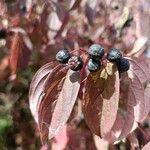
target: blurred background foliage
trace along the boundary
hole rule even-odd
[[[6,37],[4,34],[0,40],[0,150],[38,150],[41,146],[39,134],[36,128],[36,125],[30,113],[28,102],[28,92],[30,83],[33,76],[40,66],[53,59],[56,53],[60,48],[65,47],[69,49],[69,50],[81,47],[86,49],[90,44],[96,42],[100,43],[105,47],[106,51],[112,46],[122,49],[124,54],[139,57],[144,55],[149,59],[150,47],[150,11],[149,13],[150,4],[150,0],[136,0],[138,1],[130,0],[107,0],[101,1],[93,0],[77,0],[76,4],[74,0],[22,0],[0,0],[0,30],[4,29],[6,33]],[[92,136],[83,120],[75,128],[74,126],[75,133],[80,133],[79,135],[83,138],[77,146],[80,149],[92,150],[97,148],[89,145],[94,143]],[[22,33],[18,41],[22,38],[25,44],[19,50],[22,52],[13,52],[17,55],[12,56],[12,45],[14,41],[14,36],[16,31]],[[146,144],[142,139],[143,135],[141,131],[142,130],[146,131],[149,140],[150,132],[149,130],[150,120],[149,116],[141,126],[141,130],[136,130],[136,134],[140,139],[140,145]],[[109,149],[118,149],[122,150],[129,149],[130,143],[126,140],[114,145],[109,145]],[[15,69],[18,70],[14,72],[14,64],[17,64]],[[23,63],[20,68],[20,58]],[[87,133],[83,136],[80,135],[82,132]],[[20,50],[26,49],[25,54]],[[75,149],[68,146],[66,149]],[[29,60],[24,59],[28,56]],[[88,136],[89,141],[85,140]],[[26,52],[30,50],[30,54]],[[9,57],[13,59],[10,61]],[[25,35],[26,39],[22,36]],[[20,31],[20,28],[24,30]]]

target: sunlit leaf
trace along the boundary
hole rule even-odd
[[[150,77],[148,76],[150,75],[148,66],[144,62],[142,66],[142,64],[130,59],[129,61],[130,61],[131,66],[131,70],[133,73],[135,85],[140,84],[140,86],[136,86],[138,87],[133,89],[137,89],[139,90],[138,94],[140,94],[139,97],[140,97],[139,101],[136,107],[135,108],[135,117],[136,121],[141,122],[142,122],[147,115],[148,115],[149,111],[149,100],[148,100],[149,98],[147,94],[147,92],[149,88],[148,81]],[[143,95],[143,93],[144,93],[144,98],[143,99],[140,95]],[[142,93],[140,92],[144,92]],[[142,83],[139,83],[140,82]]]
[[[142,149],[143,150],[149,150],[150,148],[150,142],[146,144]]]
[[[108,134],[113,126],[114,123],[116,119],[118,107],[119,97],[119,76],[118,72],[115,68],[115,66],[112,66],[112,75],[110,75],[108,74],[106,81],[104,77],[103,79],[101,74],[100,76],[101,71],[94,73],[89,74],[86,84],[84,97],[83,110],[86,122],[89,127],[92,131],[94,133],[99,136],[103,137]],[[104,70],[107,71],[108,68]],[[105,75],[103,72],[103,71],[101,72]],[[109,67],[111,66],[109,65],[108,65]]]
[[[67,145],[69,138],[68,140],[67,129],[67,125],[65,125],[59,133],[55,136],[54,141],[52,144],[52,149],[54,150],[65,149],[65,148]]]
[[[119,112],[118,112],[115,122],[110,132],[106,135],[105,139],[108,141],[110,142],[108,143],[113,143],[117,141],[118,141],[118,139],[120,135],[125,121],[122,115],[121,116]]]
[[[56,67],[52,72],[47,79],[44,89],[44,92],[45,94],[41,103],[38,111],[39,119],[39,126],[42,139],[43,140],[47,139],[48,135],[48,128],[51,121],[54,110],[56,105],[57,99],[59,95],[60,91],[61,93],[62,88],[65,78],[67,72],[67,68],[64,68]]]
[[[130,64],[130,68],[128,72],[129,82],[128,94],[127,111],[125,116],[125,121],[124,126],[121,133],[120,138],[120,139],[124,138],[131,132],[137,128],[137,122],[140,122],[142,119],[146,114],[145,110],[147,110],[146,106],[145,105],[145,101],[144,103],[145,96],[143,83],[143,79],[147,79],[146,78],[145,73],[138,65],[137,62],[130,59],[129,58]],[[142,76],[143,78],[142,80],[141,78]]]
[[[34,76],[30,85],[29,94],[29,103],[31,112],[36,122],[38,123],[38,112],[39,106],[44,95],[44,87],[46,80],[48,76],[52,71],[53,69],[56,65],[56,63],[52,63],[54,62],[50,63],[49,63],[41,67]]]
[[[51,138],[53,137],[60,131],[67,121],[72,111],[74,105],[77,98],[78,92],[79,92],[80,84],[80,79],[79,72],[75,72],[70,70],[68,72],[62,88],[62,90],[59,95],[57,101],[53,114],[49,129],[49,138]]]

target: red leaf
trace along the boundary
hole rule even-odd
[[[136,106],[135,97],[136,93],[132,91],[134,89],[129,89],[128,95],[127,110],[126,114],[124,115],[124,119],[125,119],[123,127],[119,138],[120,140],[124,138],[133,130],[137,127],[136,124],[137,126],[135,119],[134,106]],[[136,92],[138,92],[137,90]]]
[[[150,68],[148,64],[147,59],[146,57],[143,57],[139,58],[139,59],[135,61],[136,60],[130,60],[130,61],[132,64],[134,72],[136,73],[139,79],[143,85],[144,89],[144,100],[141,100],[139,107],[139,112],[140,110],[139,117],[139,122],[142,122],[147,116],[150,111],[149,109],[150,107],[150,100],[149,102],[150,96],[149,94],[150,90],[149,82],[150,80]]]
[[[30,23],[27,31],[31,40],[33,44],[37,46],[37,47],[40,46],[45,42],[47,42],[48,38],[47,40],[47,34],[48,30],[46,33],[46,29],[47,25],[43,23],[46,23],[44,22],[39,22],[39,20],[35,19],[37,20],[35,20]]]
[[[0,8],[1,12],[0,10],[0,16],[4,16],[2,17],[6,16],[7,12],[7,8],[6,3],[5,1],[0,1]]]
[[[120,140],[124,138],[130,133],[137,128],[137,124],[134,118],[134,110],[132,106],[128,106],[127,110],[127,114],[126,114],[124,123],[121,133],[119,137],[119,141]]]
[[[61,91],[57,100],[57,101],[53,114],[49,129],[49,139],[53,138],[62,128],[65,124],[69,118],[70,115],[72,111],[74,105],[77,98],[80,86],[80,79],[79,72],[75,72],[71,70],[68,71],[68,72]]]
[[[11,68],[13,73],[16,73],[19,63],[19,61],[18,63],[21,52],[21,46],[20,37],[19,33],[15,33],[14,37],[13,37],[11,46],[10,59],[10,68]]]
[[[150,141],[149,143],[145,145],[142,149],[143,150],[149,150],[150,148]]]
[[[65,28],[69,21],[70,16],[68,12],[67,11],[64,17],[61,25],[57,33],[54,38],[55,38],[55,39],[59,37]]]
[[[110,132],[109,132],[105,138],[108,142],[109,140],[109,143],[113,143],[118,140],[118,139],[120,135],[125,121],[123,117],[121,117],[123,116],[118,113],[120,112],[118,112],[115,122]]]
[[[147,93],[149,92],[149,88],[148,84],[147,80],[148,81],[150,77],[149,76],[150,74],[148,65],[146,63],[142,63],[144,62],[144,60],[140,63],[130,59],[131,69],[131,71],[135,74],[134,76],[138,79],[135,79],[140,81],[137,81],[138,82],[142,82],[140,83],[141,85],[141,89],[139,89],[139,93],[137,94],[141,94],[140,93],[143,95],[143,93],[140,92],[145,92],[144,93],[144,98],[140,98],[138,103],[136,107],[135,108],[135,116],[136,121],[141,122],[145,119],[149,112],[149,107],[147,106],[150,106],[149,97]],[[136,82],[135,80],[135,85],[136,83]],[[138,96],[141,97],[140,95]]]
[[[99,6],[100,1],[96,0],[95,1],[87,0],[85,9],[85,13],[87,17],[88,21],[90,25],[93,25],[94,21],[93,23],[95,16],[97,7]]]
[[[145,104],[146,108],[145,112],[145,116],[143,116],[143,120],[145,120],[145,119],[149,113],[150,111],[149,107],[150,109],[150,82],[148,82],[146,87],[145,90],[144,96],[145,98]]]
[[[89,75],[87,79],[87,81],[85,89],[84,99],[83,110],[86,122],[91,130],[92,130],[92,132],[99,136],[103,137],[107,135],[110,131],[113,126],[114,122],[115,122],[118,108],[119,96],[119,77],[118,72],[112,65],[110,70],[110,65],[109,63],[108,66],[101,72],[97,72]],[[110,75],[109,70],[111,73]]]
[[[127,138],[130,143],[132,149],[134,150],[135,149],[139,150],[140,148],[139,147],[139,143],[137,138],[135,134],[136,133],[133,133],[129,134]]]
[[[38,123],[38,112],[39,106],[41,102],[42,98],[44,95],[44,88],[45,82],[48,77],[48,75],[52,72],[53,68],[57,65],[56,64],[55,62],[50,62],[52,63],[49,63],[41,67],[34,76],[31,82],[29,92],[29,103],[31,112],[36,122]]]
[[[50,30],[49,31],[49,35],[50,39],[53,39],[57,34],[57,33],[60,29],[62,25],[62,22],[59,18],[57,12],[54,11],[50,13],[47,19],[47,24]]]
[[[76,0],[73,5],[70,9],[69,11],[71,11],[77,9],[79,7],[82,0]]]
[[[108,141],[106,141],[103,139],[102,139],[99,137],[95,135],[93,136],[95,145],[97,150],[104,150],[108,149],[109,145]]]
[[[120,86],[119,77],[118,71],[114,71],[116,72],[109,76],[108,77],[108,78],[105,84],[105,86],[104,90],[102,94],[103,102],[102,110],[101,123],[101,134],[102,136],[108,134],[111,129],[112,128],[114,123],[116,119],[118,107],[119,97],[119,90]]]
[[[128,72],[129,80],[130,84],[128,90],[128,98],[127,111],[126,113],[124,126],[121,133],[120,138],[121,139],[125,138],[129,133],[136,129],[137,125],[137,122],[140,122],[145,115],[146,114],[145,112],[146,108],[144,100],[144,87],[142,83],[143,83],[141,77],[146,78],[144,71],[140,68],[136,62],[130,59],[129,58],[130,64],[130,68]]]
[[[44,88],[44,92],[45,94],[39,108],[38,115],[39,113],[39,124],[42,140],[45,141],[47,139],[48,135],[48,127],[51,121],[53,113],[57,100],[58,97],[60,92],[61,92],[64,81],[64,77],[66,76],[67,68],[61,68],[57,66],[49,75],[49,77],[48,77]]]
[[[52,144],[52,149],[55,150],[64,150],[65,149],[68,142],[67,127],[67,125],[65,125],[61,131],[55,136],[54,141]]]
[[[39,112],[35,114],[38,115],[38,121],[40,131],[42,140],[46,141],[49,135],[49,139],[53,138],[61,129],[66,123],[69,118],[70,115],[77,97],[80,86],[79,79],[80,81],[79,72],[76,72],[69,70],[67,74],[68,67],[66,67],[62,65],[58,65],[48,74],[46,78],[42,78],[44,79],[44,83],[42,83],[42,91],[40,91],[44,93],[43,98],[40,98],[40,94],[36,97],[39,97],[40,101],[43,100],[42,101],[39,106],[39,107],[35,109]]]
[[[40,149],[41,150],[48,150],[49,149],[47,144],[43,145]]]
[[[31,54],[30,50],[26,44],[27,44],[25,40],[26,39],[24,35],[24,38],[21,33],[17,32],[13,34],[15,35],[13,36],[11,45],[10,50],[11,50],[10,53],[10,67],[12,71],[13,74],[15,74],[18,70],[19,69],[21,68],[22,69],[27,66],[29,60],[30,52]]]

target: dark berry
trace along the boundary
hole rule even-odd
[[[119,62],[118,60],[116,64],[117,64],[118,69],[119,73],[121,73],[129,70],[130,64],[128,60],[124,58],[120,59]]]
[[[91,59],[90,58],[87,64],[87,68],[90,72],[94,72],[99,70],[101,66],[101,65],[100,61]]]
[[[96,58],[101,59],[103,57],[104,53],[104,49],[98,44],[95,44],[91,45],[87,51],[89,54],[91,58],[95,59]]]
[[[21,10],[19,11],[26,12],[26,5],[24,4],[20,4],[19,9]]]
[[[81,70],[83,66],[83,62],[81,57],[77,56],[73,56],[69,59],[68,64],[69,65],[71,70],[76,71]]]
[[[110,49],[110,50],[107,55],[107,59],[111,62],[115,62],[120,61],[118,60],[122,58],[122,55],[120,51],[121,50],[115,49],[117,48],[114,48]]]
[[[64,49],[65,50],[60,50],[56,55],[56,60],[57,60],[62,63],[67,63],[70,57],[69,51]]]
[[[5,29],[0,29],[0,39],[5,39],[7,34]]]

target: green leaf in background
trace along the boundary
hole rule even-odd
[[[12,124],[13,123],[9,120],[7,119],[4,119],[0,118],[0,135],[4,134],[8,128],[11,128]]]

